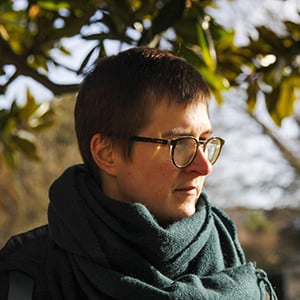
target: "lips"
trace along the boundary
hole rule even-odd
[[[191,194],[193,194],[197,193],[197,187],[193,186],[186,186],[188,187],[184,187],[176,189],[175,191],[179,192],[183,192]]]

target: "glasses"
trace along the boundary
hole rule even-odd
[[[222,138],[218,137],[212,137],[206,140],[198,140],[197,138],[190,136],[184,136],[172,139],[166,139],[152,138],[137,136],[133,136],[128,140],[131,141],[153,143],[167,145],[169,145],[170,149],[170,154],[172,162],[177,168],[186,168],[192,163],[195,158],[197,154],[198,149],[200,146],[202,150],[211,164],[214,164],[217,160],[221,152],[221,150],[225,142]]]

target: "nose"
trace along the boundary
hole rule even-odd
[[[197,151],[196,155],[193,161],[186,169],[186,171],[191,172],[196,172],[200,175],[202,176],[206,176],[210,174],[212,171],[212,165],[206,156],[200,146]]]

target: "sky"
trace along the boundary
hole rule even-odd
[[[211,113],[216,131],[225,138],[226,142],[222,156],[215,166],[212,174],[207,181],[207,191],[214,196],[212,200],[223,207],[242,206],[269,209],[275,207],[300,207],[300,179],[295,172],[287,163],[271,140],[262,133],[260,127],[246,114],[245,100],[246,96],[242,90],[237,90],[224,96],[225,100],[223,105],[219,107],[212,102]],[[226,29],[234,29],[236,33],[236,38],[235,42],[239,45],[247,45],[250,36],[255,39],[258,35],[255,26],[263,24],[272,29],[278,34],[285,35],[285,30],[280,21],[291,20],[296,23],[300,23],[300,0],[289,0],[285,1],[275,0],[238,0],[234,1],[218,0],[219,9],[209,11]],[[293,118],[285,118],[281,128],[276,127],[267,113],[263,101],[259,101],[255,112],[284,141],[289,144],[300,157],[299,138],[300,134],[298,126],[294,123]],[[295,109],[300,112],[299,100]]]
[[[300,207],[300,178],[284,159],[279,151],[274,145],[270,138],[263,134],[261,129],[246,112],[245,101],[245,95],[243,91],[237,90],[234,92],[225,94],[224,105],[218,106],[215,102],[211,102],[210,113],[214,130],[214,135],[222,136],[225,140],[225,144],[221,156],[214,166],[212,174],[206,180],[208,193],[214,203],[223,207],[228,207],[243,206],[257,208],[270,209],[274,207]],[[264,122],[268,124],[284,142],[288,143],[300,157],[299,138],[300,134],[299,129],[292,118],[285,119],[281,128],[276,127],[274,123],[270,120],[263,103],[260,103],[257,108],[259,114],[263,116]],[[300,107],[298,100],[298,112]]]
[[[258,32],[254,27],[263,24],[272,30],[277,34],[284,34],[285,30],[284,26],[280,21],[290,20],[296,23],[300,23],[299,9],[300,11],[300,0],[236,0],[232,1],[224,0],[217,0],[217,9],[206,9],[225,28],[230,29],[234,28],[236,36],[234,41],[239,45],[246,45],[249,41],[249,36],[256,39],[258,36]]]

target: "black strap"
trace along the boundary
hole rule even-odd
[[[24,273],[15,271],[11,271],[10,274],[10,278],[8,296],[8,300],[31,300],[32,298],[33,288],[34,284],[32,278],[27,275]]]

